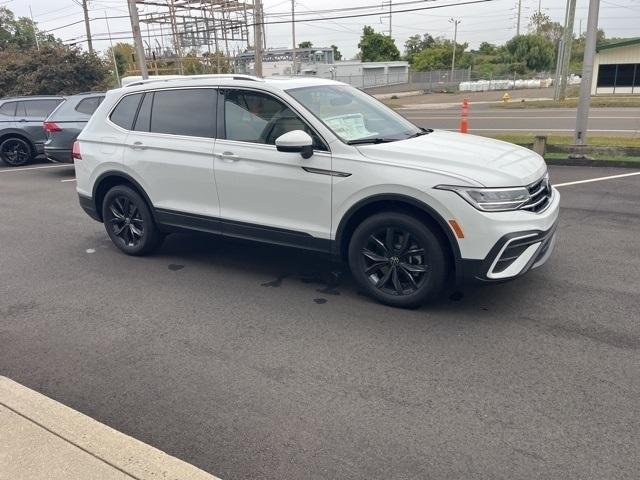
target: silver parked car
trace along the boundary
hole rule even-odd
[[[63,97],[57,96],[31,96],[31,97],[0,98],[0,158],[7,164],[11,166],[20,166],[28,163],[38,155],[44,153],[44,144],[46,137],[42,127],[43,122],[50,113],[63,101]]]
[[[46,133],[47,139],[44,145],[44,151],[47,158],[53,162],[74,163],[71,155],[73,143],[106,95],[102,92],[90,92],[67,97],[46,119],[42,125]]]

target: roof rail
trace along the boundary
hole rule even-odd
[[[214,79],[230,78],[235,80],[256,81],[261,81],[261,79],[252,75],[238,74],[200,74],[198,75],[187,75],[165,76],[156,76],[143,80],[137,80],[123,86],[124,88],[158,82],[169,82],[183,80]]]

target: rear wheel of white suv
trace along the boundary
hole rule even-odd
[[[440,293],[444,285],[447,273],[446,268],[447,263],[444,248],[439,239],[424,222],[408,214],[392,212],[384,212],[369,217],[358,226],[352,236],[349,246],[349,265],[354,279],[368,294],[384,304],[404,308],[416,308],[432,299]]]
[[[141,256],[150,253],[159,247],[163,240],[164,236],[157,228],[150,211],[144,199],[133,189],[125,185],[119,185],[110,189],[105,196],[102,206],[103,221],[107,232],[112,241],[120,250],[129,255]]]

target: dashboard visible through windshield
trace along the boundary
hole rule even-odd
[[[319,86],[304,87],[286,90],[289,94],[307,108],[343,141],[350,144],[387,142],[404,139],[420,135],[423,131],[386,106],[367,94],[347,85],[317,85]]]

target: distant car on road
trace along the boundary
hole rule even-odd
[[[89,92],[68,97],[47,117],[42,126],[46,134],[47,139],[44,145],[44,152],[47,158],[52,161],[66,163],[73,163],[72,154],[72,146],[77,137],[91,117],[93,113],[103,100],[105,96],[104,92]]]
[[[59,96],[31,96],[0,99],[0,158],[10,166],[19,166],[27,164],[40,154],[44,153],[44,144],[46,137],[42,127],[43,122],[46,118],[65,98]]]

